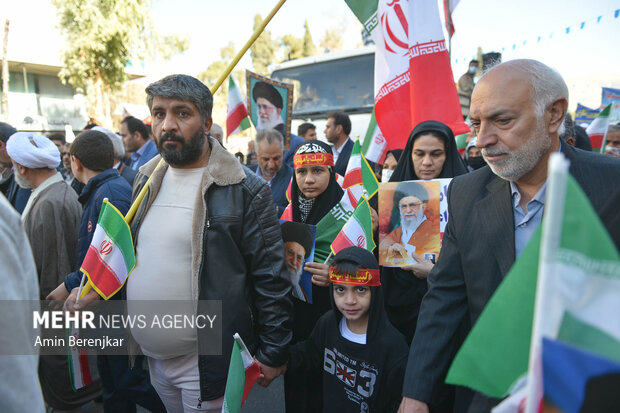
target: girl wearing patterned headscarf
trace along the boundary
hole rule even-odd
[[[326,143],[316,140],[311,140],[299,146],[294,155],[294,171],[291,187],[291,202],[281,218],[315,225],[342,199],[344,192],[336,180],[332,150]],[[294,310],[293,343],[307,339],[319,318],[331,308],[328,286],[329,282],[329,265],[321,263],[311,262],[305,265],[304,269],[312,275],[312,304],[294,299]],[[286,374],[285,379],[285,391],[286,411],[305,412],[320,411],[321,394],[320,377],[311,377],[301,374]]]

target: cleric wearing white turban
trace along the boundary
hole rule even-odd
[[[6,146],[7,153],[13,161],[28,168],[45,168],[54,169],[59,165],[61,160],[59,151],[55,144],[49,139],[42,135],[26,132],[17,132],[9,137]]]
[[[22,213],[22,218],[26,223],[26,219],[39,197],[47,188],[56,183],[62,181],[62,176],[56,171],[56,167],[60,164],[60,154],[55,144],[49,139],[41,135],[27,132],[17,132],[9,137],[6,144],[6,149],[13,162],[13,170],[16,183],[23,188],[32,188],[33,190],[25,207]]]

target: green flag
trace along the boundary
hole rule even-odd
[[[599,297],[610,292],[620,295],[620,256],[585,195],[574,179],[569,176],[567,184],[565,206],[561,224],[562,230],[558,249],[553,258],[554,271],[549,276],[553,299],[549,301],[542,316],[546,317],[544,336],[554,339],[560,339],[612,359],[620,358],[620,325],[612,319],[618,315],[614,309],[604,308]],[[541,235],[539,228],[489,302],[458,353],[448,373],[446,382],[469,387],[493,397],[503,397],[509,393],[513,385],[527,373],[532,331]],[[602,335],[616,338],[615,351],[610,351],[614,346],[600,344]],[[571,282],[571,289],[578,295],[567,298],[564,294],[567,282]],[[584,311],[584,303],[588,305],[588,312]],[[581,322],[575,323],[575,316]]]

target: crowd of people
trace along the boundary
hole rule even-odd
[[[570,170],[619,246],[620,158],[620,126],[609,126],[607,155],[590,152],[568,113],[568,89],[558,72],[535,60],[513,60],[490,68],[472,88],[469,112],[471,131],[462,157],[450,127],[433,119],[415,125],[404,148],[391,150],[375,171],[380,181],[394,183],[395,225],[381,242],[385,248],[419,249],[434,235],[428,231],[427,194],[423,186],[411,181],[452,178],[447,194],[449,218],[438,255],[417,257],[414,265],[380,268],[377,255],[358,247],[343,249],[328,262],[306,262],[302,268],[312,276],[312,296],[306,298],[296,282],[313,240],[301,224],[317,225],[344,195],[338,176],[344,176],[353,145],[349,116],[339,111],[328,114],[324,140],[318,140],[314,124],[300,124],[294,145],[287,151],[283,134],[276,129],[261,129],[245,159],[247,167],[221,144],[222,131],[212,120],[213,97],[204,83],[187,75],[171,75],[149,85],[146,90],[152,128],[130,116],[120,123],[120,136],[98,125],[81,132],[70,145],[62,135],[41,136],[0,123],[0,163],[3,168],[0,204],[3,269],[13,285],[23,285],[21,299],[61,300],[70,312],[101,298],[94,289],[76,303],[82,276],[79,270],[92,239],[104,197],[124,215],[142,188],[146,192],[130,225],[137,263],[125,286],[114,298],[135,302],[139,300],[222,301],[222,355],[207,355],[199,351],[210,338],[200,329],[173,336],[134,330],[127,356],[97,356],[100,379],[74,393],[65,356],[40,356],[38,365],[30,359],[0,361],[20,377],[30,395],[6,411],[43,411],[43,406],[68,412],[101,395],[105,412],[132,412],[139,405],[153,412],[222,411],[234,333],[241,335],[261,368],[258,384],[266,386],[283,374],[286,412],[487,412],[500,401],[465,388],[450,386],[442,382],[455,354],[489,300],[541,222],[544,211],[548,160],[552,152],[560,152],[571,161]],[[3,379],[0,397],[13,385]],[[377,196],[369,200],[376,221]]]

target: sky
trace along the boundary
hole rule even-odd
[[[523,0],[519,1],[461,0],[453,15],[456,31],[452,41],[452,59],[455,71],[464,72],[468,61],[475,56],[478,45],[485,51],[502,51],[505,58],[529,57],[546,60],[568,76],[579,75],[594,71],[615,72],[620,65],[620,53],[617,53],[620,34],[620,17],[614,19],[614,11],[620,8],[620,0]],[[186,67],[204,68],[214,59],[219,59],[219,50],[230,41],[239,49],[251,35],[254,15],[258,13],[265,17],[277,0],[231,0],[225,1],[171,0],[154,0],[153,12],[157,28],[162,31],[188,34],[192,40],[191,48],[184,57],[192,57],[185,63]],[[307,18],[314,41],[318,43],[327,28],[345,28],[345,48],[353,48],[361,43],[361,26],[343,0],[287,0],[267,28],[275,37],[289,33],[302,37],[304,22]],[[582,22],[586,23],[583,29],[579,28]],[[602,20],[597,23],[598,15]]]
[[[477,48],[482,47],[483,51],[503,51],[504,60],[524,57],[538,59],[560,71],[573,91],[582,89],[585,93],[577,92],[591,105],[597,105],[596,96],[600,96],[600,84],[620,88],[620,56],[618,45],[620,37],[620,16],[614,18],[614,11],[620,8],[620,0],[460,0],[453,17],[456,28],[451,44],[452,65],[455,79],[465,72],[469,60],[476,55]],[[252,34],[254,15],[258,13],[265,17],[278,0],[153,0],[153,16],[157,30],[164,33],[176,33],[188,36],[191,42],[189,50],[167,62],[147,62],[144,71],[152,79],[171,73],[185,73],[195,75],[220,57],[220,49],[232,41],[238,51]],[[11,21],[9,56],[15,59],[49,61],[59,63],[58,54],[62,47],[62,40],[55,25],[54,9],[49,0],[0,0],[0,18],[10,17]],[[343,0],[287,0],[267,28],[275,38],[289,33],[299,37],[303,36],[306,19],[316,44],[328,29],[339,28],[343,30],[344,49],[353,49],[361,44],[361,26]],[[238,67],[252,69],[248,52]]]

